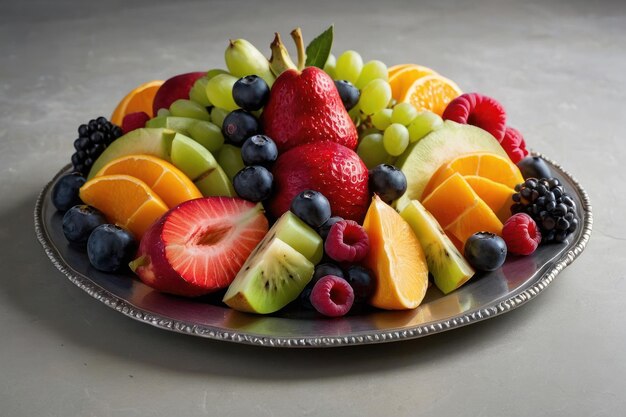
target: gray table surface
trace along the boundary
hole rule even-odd
[[[623,2],[464,2],[438,1],[434,3],[366,1],[259,2],[256,6],[240,1],[192,2],[113,1],[82,5],[77,1],[3,2],[0,17],[0,329],[0,416],[278,416],[383,415],[406,416],[615,416],[624,414],[626,330],[623,317],[626,287],[624,278],[626,238],[623,160],[626,156],[623,127],[626,116],[626,7]],[[590,193],[595,216],[594,232],[585,253],[534,301],[503,316],[443,334],[400,343],[328,350],[273,350],[212,341],[163,331],[134,321],[104,306],[70,283],[51,265],[35,238],[31,217],[37,192],[69,158],[77,124],[102,114],[107,116],[124,93],[140,82],[222,65],[227,38],[243,37],[260,46],[270,43],[274,30],[286,33],[299,24],[309,39],[333,22],[337,24],[335,50],[358,49],[366,59],[380,58],[388,64],[415,62],[429,66],[457,81],[465,91],[480,91],[498,98],[507,108],[510,124],[521,129],[531,147],[558,161],[576,177]]]

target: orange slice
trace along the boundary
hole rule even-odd
[[[110,121],[114,124],[121,126],[124,116],[131,113],[138,112],[145,112],[150,117],[154,116],[152,107],[155,95],[160,87],[164,82],[163,80],[153,80],[140,85],[128,93],[119,103],[111,115]]]
[[[402,69],[416,65],[417,64],[398,64],[388,68],[388,76],[390,77],[392,76],[400,70]]]
[[[466,240],[475,233],[484,230],[501,236],[503,224],[486,203],[482,200],[478,199],[476,203],[472,206],[467,208],[456,220],[443,229],[445,232],[456,239],[455,244],[461,244],[460,251],[464,247]]]
[[[132,232],[137,239],[141,238],[148,228],[168,210],[167,206],[158,195],[147,186],[143,181],[128,175],[104,175],[106,176],[95,177],[87,182],[81,187],[79,195],[84,203],[94,207],[104,213],[108,220],[125,228]]]
[[[142,181],[154,192],[158,195],[169,208],[173,208],[185,201],[202,197],[201,193],[191,180],[181,171],[169,162],[153,156],[147,155],[128,155],[114,160],[105,165],[96,175],[95,177],[109,175],[128,175],[136,178]]]
[[[442,165],[434,174],[426,186],[422,195],[426,196],[446,179],[454,173],[458,173],[464,176],[470,175],[483,177],[504,185],[512,189],[518,184],[524,182],[524,180],[518,167],[508,158],[495,154],[484,152],[461,155]]]
[[[418,79],[424,76],[436,74],[435,70],[422,66],[413,64],[405,67],[401,68],[392,75],[390,75],[389,81],[392,91],[392,97],[397,100],[401,98],[409,87]]]
[[[415,80],[406,90],[398,100],[400,102],[407,102],[412,104],[419,111],[429,110],[439,115],[442,115],[448,103],[463,93],[458,86],[452,81],[439,75],[434,74],[432,75],[426,75]]]
[[[437,220],[443,229],[458,218],[467,208],[475,205],[480,198],[468,183],[460,174],[454,173],[442,183],[422,201],[423,205]]]
[[[503,224],[511,215],[511,211],[510,208],[513,203],[512,197],[515,190],[485,177],[475,176],[470,175],[463,177],[480,198],[487,204],[500,220]]]
[[[423,301],[428,285],[428,269],[424,252],[418,240],[410,226],[394,209],[375,196],[368,210],[363,226],[369,236],[370,248],[365,263],[375,273],[377,282],[375,292],[370,301],[372,305],[383,309],[396,310],[416,308]]]

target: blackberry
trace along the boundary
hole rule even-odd
[[[111,123],[104,117],[97,117],[99,118],[90,120],[87,124],[83,124],[78,127],[78,137],[74,142],[75,153],[71,157],[71,161],[75,172],[79,172],[86,176],[89,172],[95,160],[101,155],[105,148],[122,135],[122,129],[118,126]]]
[[[545,178],[541,179],[529,178],[523,183],[516,185],[513,197],[514,203],[511,207],[511,214],[526,213],[538,224],[542,237],[542,243],[557,242],[562,242],[577,229],[580,220],[576,212],[576,205],[572,197],[565,192],[564,188],[556,178]]]

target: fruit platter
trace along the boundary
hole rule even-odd
[[[427,66],[413,64],[388,65],[378,60],[365,61],[355,50],[332,54],[334,30],[332,26],[306,45],[300,28],[290,32],[298,55],[292,58],[278,32],[271,43],[269,59],[247,39],[227,40],[223,68],[180,74],[165,80],[149,80],[128,92],[110,114],[77,124],[77,137],[73,136],[74,154],[40,194],[35,209],[35,230],[50,261],[75,285],[122,314],[162,329],[225,341],[277,347],[323,347],[386,342],[415,338],[463,326],[510,311],[535,297],[583,251],[591,233],[592,217],[589,197],[573,177],[555,162],[528,148],[522,132],[508,125],[505,108],[497,99],[478,92],[463,92],[457,84]]]

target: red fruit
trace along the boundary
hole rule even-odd
[[[458,123],[474,125],[492,134],[500,143],[503,139],[506,126],[506,114],[504,109],[499,102],[492,98],[478,93],[465,93],[451,101],[446,108],[442,116],[443,120],[451,120]]]
[[[144,112],[136,112],[125,115],[123,119],[121,128],[124,134],[137,129],[145,127],[147,121],[150,120],[150,116]]]
[[[368,252],[369,248],[369,237],[363,228],[357,222],[350,220],[342,220],[332,225],[325,242],[324,247],[326,254],[335,261],[353,263],[359,262],[364,259]]]
[[[508,252],[521,255],[531,255],[537,248],[541,241],[542,237],[535,221],[528,215],[524,213],[519,213],[510,217],[504,224],[502,232],[502,237],[506,243]]]
[[[219,197],[209,197],[187,201],[172,209],[150,227],[141,240],[137,259],[130,264],[141,280],[148,285],[160,291],[183,296],[199,296],[227,287],[233,280],[248,256],[268,231],[268,222],[262,212],[262,206],[237,198]]]
[[[507,153],[512,162],[517,163],[529,154],[526,148],[526,144],[524,139],[522,135],[518,130],[511,127],[506,127],[504,138],[501,142],[502,147]]]
[[[327,275],[316,282],[311,291],[310,301],[314,308],[320,313],[326,316],[333,317],[339,317],[348,313],[354,302],[354,292],[352,288],[345,279],[332,275]]]
[[[332,215],[356,221],[360,223],[363,219],[369,205],[370,199],[368,188],[368,169],[355,152],[343,146],[333,142],[319,142],[299,146],[281,154],[275,163],[272,170],[274,178],[274,195],[269,202],[269,209],[272,215],[277,218],[289,209],[293,198],[301,192],[307,190],[314,190],[322,193],[328,200],[331,207]]]
[[[356,128],[343,104],[333,81],[323,70],[315,67],[307,67],[300,73],[295,70],[288,70],[282,73],[275,82],[272,87],[269,100],[263,111],[262,118],[264,133],[273,139],[280,153],[299,145],[324,141],[336,142],[351,149],[356,149],[358,137]]]
[[[206,76],[206,72],[192,72],[175,76],[165,81],[158,90],[154,98],[153,105],[153,114],[156,116],[159,109],[163,108],[168,109],[173,102],[179,99],[189,99],[189,91],[199,77]]]

